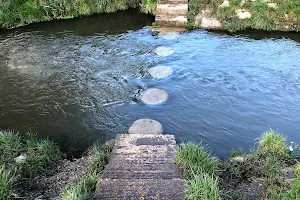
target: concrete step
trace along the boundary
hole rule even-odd
[[[172,4],[188,4],[188,0],[168,0],[167,3]]]
[[[102,178],[105,179],[149,179],[172,179],[177,178],[178,180],[181,176],[180,172],[178,170],[176,171],[143,171],[137,170],[139,171],[131,170],[111,170],[105,169]]]
[[[163,16],[156,16],[155,22],[160,26],[167,27],[181,27],[183,28],[187,26],[187,17],[185,16],[181,16],[173,17],[165,16],[161,15]]]
[[[161,164],[172,163],[174,156],[175,155],[171,153],[169,154],[162,154],[158,155],[154,154],[141,154],[143,155],[137,154],[132,155],[130,154],[125,154],[127,155],[121,154],[113,154],[110,159],[110,163],[112,164],[116,164],[116,165],[124,163],[125,164]]]
[[[116,138],[115,147],[117,148],[121,146],[138,146],[147,145],[152,146],[171,145],[176,145],[175,137],[172,135],[161,135],[145,134],[147,135],[141,134],[118,134]]]
[[[183,16],[187,15],[188,11],[188,4],[158,4],[157,7],[156,11],[156,15],[161,15],[161,14],[165,15],[169,15],[176,16],[183,15]]]
[[[113,179],[103,179],[98,182],[95,198],[95,200],[99,200],[116,199],[123,200],[127,199],[134,200],[168,200],[184,200],[184,190],[183,186],[184,184],[183,180],[179,179],[165,179],[161,180],[157,179]]]
[[[112,170],[112,171],[116,170],[133,171],[173,171],[177,172],[178,170],[178,169],[173,163],[161,164],[141,164],[123,163],[120,162],[112,164],[111,163],[106,166],[105,169],[106,170]]]
[[[155,146],[148,146],[145,145],[141,146],[120,146],[113,149],[112,154],[151,154],[155,153],[159,154],[164,153],[175,153],[176,151],[176,147],[175,145]]]

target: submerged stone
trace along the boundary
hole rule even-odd
[[[162,47],[164,46],[156,48],[155,53],[156,55],[161,56],[169,56],[173,54],[174,53],[174,49],[170,47]]]
[[[168,40],[172,40],[178,38],[180,35],[180,33],[176,32],[159,32],[158,36],[164,39]]]
[[[154,105],[155,104],[159,104],[164,102],[168,99],[168,95],[166,91],[160,89],[152,88],[142,92],[142,93],[140,98],[142,102],[146,104],[150,104]]]
[[[131,127],[129,129],[129,134],[162,134],[163,130],[161,123],[158,122],[158,121],[151,119],[140,119],[136,121],[135,121]]]
[[[171,75],[173,72],[172,68],[167,66],[157,66],[150,68],[148,71],[151,76],[158,79],[165,78]]]

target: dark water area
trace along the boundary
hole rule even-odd
[[[220,32],[195,31],[187,32],[174,40],[167,40],[151,35],[151,31],[144,27],[153,23],[153,17],[140,14],[133,10],[111,14],[100,15],[77,19],[36,24],[10,31],[3,31],[0,36],[0,128],[34,132],[41,138],[47,137],[60,144],[63,150],[72,153],[84,150],[97,141],[101,144],[121,133],[126,133],[130,125],[139,118],[151,118],[162,122],[165,134],[174,134],[178,142],[185,141],[202,142],[207,145],[216,156],[225,157],[232,148],[249,148],[261,133],[272,128],[286,135],[289,141],[300,142],[300,63],[300,35],[295,33],[251,32],[228,34]],[[133,101],[134,95],[139,89],[154,88],[163,89],[169,93],[169,100],[160,105],[152,106]],[[155,80],[146,73],[148,68],[157,65],[166,65],[172,67],[174,71],[173,75],[165,79]],[[166,46],[174,48],[174,54],[167,57],[156,56],[152,53],[158,46]]]

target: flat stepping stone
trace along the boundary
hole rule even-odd
[[[143,103],[153,105],[160,104],[164,102],[168,99],[168,93],[166,91],[159,89],[156,88],[152,88],[147,90],[143,92],[142,91],[140,98]]]
[[[172,40],[177,39],[180,35],[180,33],[176,32],[159,32],[158,35],[160,37],[167,40]]]
[[[171,67],[167,66],[157,66],[150,68],[148,71],[151,76],[157,79],[160,79],[165,78],[169,76],[173,73],[173,69]]]
[[[129,134],[161,134],[163,133],[163,129],[161,123],[158,122],[158,121],[150,119],[140,119],[136,121],[135,121],[131,127],[129,129]]]
[[[163,57],[168,56],[169,56],[173,54],[174,53],[174,49],[170,47],[166,47],[162,46],[157,48],[156,47],[155,54],[159,56],[165,56]]]

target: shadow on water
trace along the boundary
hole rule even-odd
[[[289,32],[271,31],[266,31],[250,30],[246,30],[248,31],[243,31],[234,33],[230,33],[223,31],[211,31],[211,33],[217,34],[223,36],[224,36],[245,37],[256,40],[271,39],[288,39],[293,40],[296,42],[300,42],[300,34],[296,32]]]
[[[129,10],[108,14],[102,14],[82,17],[66,20],[58,20],[54,21],[37,23],[11,30],[0,30],[0,38],[1,36],[1,31],[3,36],[3,34],[27,32],[40,31],[46,34],[56,34],[62,32],[71,32],[79,36],[91,36],[99,34],[103,34],[114,35],[125,33],[131,30],[137,30],[147,25],[151,25],[154,20],[154,16],[141,14],[138,9],[129,9]]]

